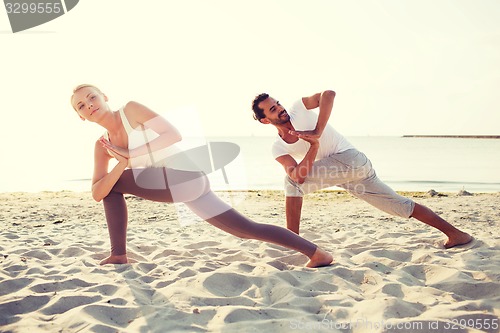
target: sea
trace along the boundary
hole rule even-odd
[[[463,190],[470,192],[500,192],[500,139],[403,137],[359,136],[345,136],[358,149],[366,154],[371,161],[380,179],[397,191],[419,191],[456,192]],[[270,148],[276,137],[249,136],[245,137],[207,137],[206,142],[232,142],[240,148],[236,157],[221,168],[217,168],[208,174],[213,190],[282,190],[285,173],[281,165],[272,158]],[[67,161],[72,166],[65,169],[72,171],[40,179],[35,183],[24,184],[20,187],[13,187],[8,184],[0,184],[0,192],[26,191],[30,192],[45,191],[90,191],[92,170],[89,164],[76,161]],[[89,155],[81,158],[89,159]]]

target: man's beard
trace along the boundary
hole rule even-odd
[[[280,114],[278,118],[274,120],[273,119],[273,124],[278,125],[280,125],[288,123],[290,120],[290,118],[286,110],[283,110]],[[282,115],[285,114],[286,116]]]

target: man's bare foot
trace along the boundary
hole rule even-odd
[[[101,265],[112,264],[124,264],[128,263],[128,259],[126,254],[124,255],[112,255],[107,258],[102,260],[99,264]]]
[[[472,236],[464,232],[461,232],[455,235],[449,236],[448,241],[443,245],[446,249],[461,245],[464,245],[469,243],[473,240]]]
[[[327,252],[317,247],[314,253],[310,258],[309,262],[305,266],[311,268],[318,267],[327,266],[331,264],[333,260],[333,256]]]

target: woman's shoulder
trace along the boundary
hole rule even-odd
[[[141,110],[144,106],[141,104],[135,101],[129,101],[121,108],[128,118],[133,117],[135,114],[140,113]]]
[[[133,101],[128,101],[124,106],[123,108],[127,110],[133,110],[138,109],[145,106],[136,101],[131,100]]]
[[[155,112],[146,106],[138,102],[134,101],[128,101],[123,108],[124,113],[129,120],[132,126],[139,124],[143,124],[150,119],[159,116]]]
[[[144,112],[145,106],[136,101],[129,101],[121,108],[128,121],[132,127],[133,128],[134,128],[140,123],[142,123],[141,120]]]
[[[123,109],[124,111],[127,115],[132,114],[136,114],[140,116],[145,114],[149,114],[154,113],[151,109],[144,105],[136,101],[129,101],[124,105]]]

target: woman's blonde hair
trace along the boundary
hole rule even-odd
[[[73,89],[73,93],[70,98],[70,103],[73,107],[76,111],[76,109],[73,105],[73,98],[75,93],[79,90],[83,88],[87,88],[87,87],[95,89],[98,93],[103,94],[101,90],[97,87],[95,85],[89,84],[80,84]]]

